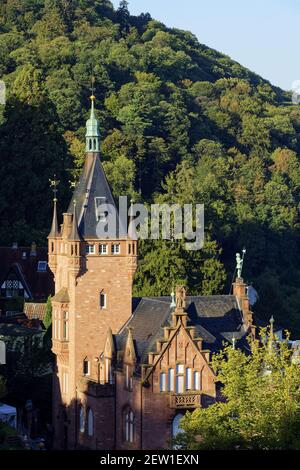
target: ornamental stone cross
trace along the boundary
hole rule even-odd
[[[184,309],[186,306],[186,291],[184,286],[177,286],[176,289],[176,308]]]

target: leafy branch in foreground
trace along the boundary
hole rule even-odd
[[[176,445],[189,449],[300,449],[300,367],[292,357],[293,352],[289,347],[288,340],[289,334],[284,342],[275,342],[274,336],[265,329],[260,332],[260,340],[254,339],[249,340],[250,353],[246,354],[242,351],[228,346],[220,353],[215,355],[212,361],[212,365],[220,385],[223,400],[216,403],[205,409],[199,409],[192,413],[187,413],[181,422],[182,431],[175,440]]]

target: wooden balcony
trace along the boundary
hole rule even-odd
[[[185,393],[183,394],[174,394],[170,395],[170,408],[176,409],[180,409],[197,408],[201,407],[201,393]]]

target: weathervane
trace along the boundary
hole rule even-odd
[[[73,181],[69,180],[69,184],[71,189],[74,189],[76,186],[76,181]]]
[[[56,175],[54,174],[53,180],[49,179],[50,185],[50,186],[52,189],[54,196],[53,202],[57,202],[57,192],[58,192],[57,188],[61,181],[56,179]]]

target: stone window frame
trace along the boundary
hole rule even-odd
[[[122,416],[123,420],[123,441],[129,444],[133,444],[135,442],[136,438],[136,420],[135,415],[132,409],[129,405],[126,405],[123,410]]]

